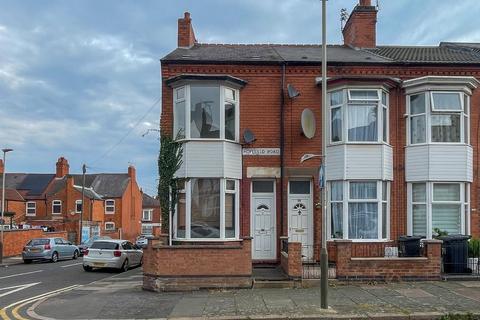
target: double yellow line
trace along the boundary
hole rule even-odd
[[[50,297],[72,290],[80,286],[81,285],[74,285],[59,289],[45,293],[32,297],[22,300],[15,302],[5,307],[0,310],[0,318],[4,320],[11,320],[7,313],[9,309],[13,308],[11,314],[14,319],[23,320],[29,320],[19,315],[19,309],[28,304]]]

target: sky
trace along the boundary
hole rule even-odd
[[[129,164],[136,166],[139,183],[145,192],[156,195],[157,178],[158,132],[160,112],[160,58],[176,48],[177,36],[177,20],[186,11],[190,11],[198,41],[205,43],[279,43],[312,44],[321,42],[321,2],[317,0],[129,0],[43,0],[0,0],[0,148],[10,147],[15,150],[8,154],[7,172],[54,172],[56,159],[61,156],[68,158],[71,173],[79,173],[84,162],[89,173],[112,172],[126,172]],[[442,41],[480,42],[480,29],[473,26],[480,13],[480,2],[476,0],[380,0],[377,27],[377,43],[385,45],[437,45]],[[357,0],[329,0],[327,6],[328,43],[342,44],[340,28],[340,9],[345,8],[350,12]]]

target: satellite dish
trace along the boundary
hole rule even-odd
[[[256,140],[255,136],[251,130],[249,129],[245,129],[243,133],[243,137],[246,144],[249,144],[255,141]]]
[[[300,95],[300,94],[293,85],[289,84],[288,83],[287,88],[288,94],[290,98],[294,98]]]
[[[314,114],[312,110],[308,108],[307,108],[303,110],[301,117],[301,125],[303,133],[306,138],[311,139],[315,136],[316,126],[315,118]]]

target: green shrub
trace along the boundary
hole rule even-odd
[[[469,254],[469,257],[480,257],[480,239],[476,238],[473,238],[469,240],[468,250]]]

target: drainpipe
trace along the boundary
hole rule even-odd
[[[280,128],[280,173],[281,176],[280,179],[281,183],[280,188],[281,195],[280,196],[281,201],[280,208],[281,213],[280,220],[280,228],[281,232],[280,235],[284,236],[284,150],[285,146],[284,131],[284,120],[285,98],[285,91],[284,93],[285,82],[286,64],[284,61],[282,64],[281,87],[281,107],[280,111],[281,115]]]

